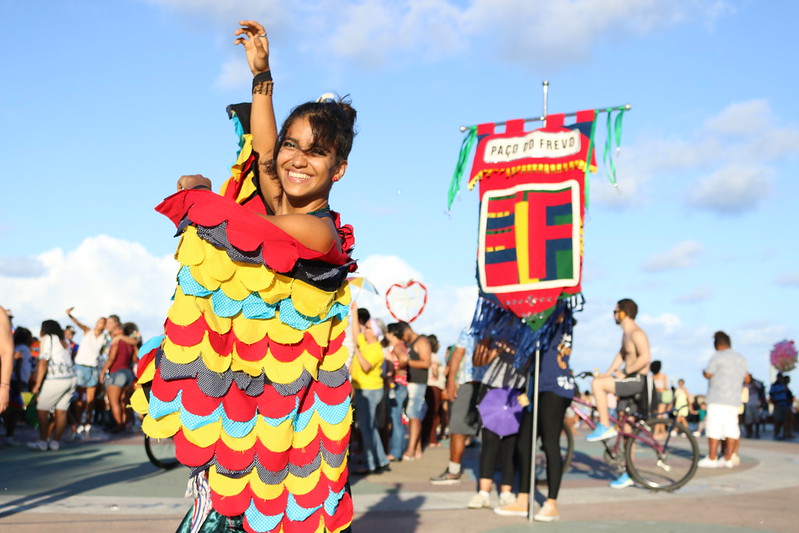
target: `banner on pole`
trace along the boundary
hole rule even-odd
[[[545,127],[529,132],[524,131],[524,120],[509,120],[503,133],[496,133],[494,123],[477,126],[477,146],[469,182],[470,189],[479,183],[480,201],[477,273],[480,294],[483,299],[512,313],[534,329],[544,322],[560,299],[579,294],[581,289],[586,168],[595,169],[592,135],[596,112],[590,110],[577,113],[575,124],[564,125],[565,115],[548,115]]]

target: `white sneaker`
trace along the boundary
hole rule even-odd
[[[728,460],[724,458],[719,458],[718,463],[718,468],[734,468],[735,464],[733,460],[732,459]]]
[[[720,465],[718,459],[711,459],[710,457],[706,456],[697,463],[697,466],[701,468],[718,468]]]
[[[730,461],[732,465],[732,467],[736,467],[740,465],[740,458],[737,453],[736,453],[731,456],[731,457]]]
[[[48,445],[50,451],[57,451],[60,449],[60,445],[59,441],[51,440]]]
[[[490,508],[491,506],[489,497],[486,496],[478,492],[479,493],[475,493],[468,503],[468,508],[473,509]]]
[[[499,507],[505,507],[510,506],[515,503],[516,499],[513,493],[509,492],[502,492],[499,497]]]
[[[39,440],[40,441],[28,442],[27,445],[28,447],[35,450],[44,451],[48,450],[48,445],[47,441]]]

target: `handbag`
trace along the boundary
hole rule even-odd
[[[489,389],[476,408],[480,413],[484,427],[502,437],[515,434],[519,431],[523,408],[518,399],[521,393],[518,389],[507,387]]]
[[[28,403],[25,408],[25,419],[28,424],[34,428],[38,428],[38,416],[37,403],[38,393],[33,395]]]
[[[519,396],[524,392],[511,387],[490,387],[483,382],[480,387],[480,394],[478,398],[477,409],[484,427],[502,437],[518,433],[524,406],[519,403]],[[497,361],[487,382],[492,383],[499,374],[501,367],[504,363]]]

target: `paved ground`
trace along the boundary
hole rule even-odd
[[[605,531],[634,528],[652,533],[672,531],[705,533],[749,531],[799,532],[799,443],[765,440],[744,440],[741,449],[742,465],[734,470],[700,470],[690,483],[675,493],[655,493],[635,487],[616,491],[606,486],[614,473],[595,457],[602,447],[578,439],[575,463],[563,480],[559,501],[561,522],[550,524],[530,524],[527,519],[499,517],[490,510],[469,510],[465,507],[475,488],[476,448],[466,450],[467,479],[457,486],[433,487],[426,480],[444,469],[449,454],[446,447],[428,449],[423,460],[394,464],[391,472],[365,478],[354,478],[352,486],[356,517],[353,528],[356,532],[470,532],[513,533],[536,529],[552,532],[596,530]],[[62,533],[101,531],[148,533],[173,531],[191,504],[183,496],[187,470],[160,471],[147,462],[141,436],[126,436],[121,439],[68,443],[58,452],[35,452],[23,447],[7,447],[0,451],[0,532],[21,533],[51,531]],[[23,431],[21,438],[33,436]]]

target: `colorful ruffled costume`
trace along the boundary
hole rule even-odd
[[[350,257],[353,242],[351,228],[340,225],[337,213],[327,212],[339,230],[342,249],[335,247],[324,255],[307,248],[254,212],[265,212],[253,175],[254,159],[246,126],[247,107],[236,106],[228,109],[239,131],[241,149],[230,180],[222,187],[222,196],[203,190],[182,191],[166,199],[156,210],[173,220],[181,238],[175,257],[181,265],[177,277],[178,284],[165,324],[164,335],[148,342],[139,365],[139,387],[132,400],[133,408],[144,416],[143,431],[154,438],[174,437],[178,461],[191,468],[197,489],[208,494],[211,509],[202,509],[201,497],[195,502],[191,530],[199,532],[203,520],[240,524],[249,532],[338,532],[350,527],[353,509],[348,484],[347,456],[352,417],[347,363],[348,351],[343,342],[348,321],[350,295],[345,276],[356,267]]]

